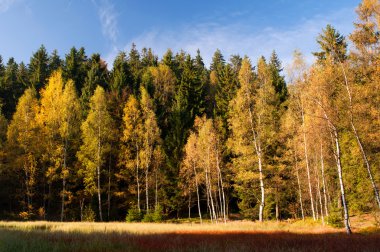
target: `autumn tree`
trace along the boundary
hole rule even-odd
[[[197,117],[195,121],[194,130],[191,134],[185,146],[185,157],[180,169],[180,173],[182,184],[187,191],[182,192],[189,197],[189,201],[191,204],[191,196],[196,190],[198,211],[200,220],[202,223],[200,203],[200,186],[202,185],[205,189],[204,195],[206,198],[207,208],[211,221],[216,222],[220,219],[226,221],[227,217],[226,213],[225,178],[225,173],[226,173],[222,158],[221,138],[215,123],[212,119],[208,119],[204,116],[201,118]]]
[[[15,114],[13,116],[8,128],[7,135],[8,142],[13,151],[17,154],[14,160],[15,169],[17,172],[21,172],[20,177],[22,180],[22,187],[24,195],[23,209],[29,216],[33,215],[35,204],[33,201],[35,194],[35,188],[37,180],[37,160],[40,154],[38,148],[38,133],[39,129],[36,120],[36,116],[38,109],[38,103],[35,90],[31,89],[27,89],[19,101],[17,105]]]
[[[97,192],[99,215],[100,220],[103,221],[101,192],[102,192],[101,183],[101,177],[107,155],[110,150],[110,143],[115,137],[114,122],[108,111],[108,107],[104,89],[102,87],[98,86],[90,100],[90,109],[86,119],[81,126],[83,143],[77,155],[79,160],[82,162],[84,168],[82,172],[84,177],[84,184],[87,192],[91,195]]]
[[[269,164],[265,163],[264,156],[266,147],[273,136],[273,117],[275,95],[274,89],[270,80],[270,75],[268,66],[263,58],[259,59],[258,66],[257,78],[252,70],[252,65],[247,57],[243,61],[239,76],[240,87],[237,92],[236,98],[231,101],[230,106],[230,115],[229,122],[232,133],[230,141],[232,150],[237,156],[234,161],[237,168],[237,183],[241,183],[241,193],[240,197],[250,200],[245,196],[250,194],[249,190],[256,188],[252,183],[258,173],[260,188],[260,199],[258,199],[259,207],[259,220],[263,222],[263,214],[265,202],[265,193],[264,180],[265,178],[264,167],[269,168]]]
[[[61,204],[61,222],[64,218],[65,202],[66,194],[69,194],[66,190],[66,184],[69,173],[68,167],[72,164],[70,156],[74,156],[76,152],[75,139],[79,136],[80,118],[80,112],[79,101],[76,94],[74,83],[70,80],[64,83],[61,71],[57,71],[52,74],[46,87],[41,93],[41,103],[38,118],[45,139],[47,143],[46,150],[47,158],[49,162],[49,167],[46,174],[51,184],[57,175],[62,179]]]

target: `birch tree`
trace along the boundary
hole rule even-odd
[[[101,177],[107,155],[110,150],[110,144],[115,137],[114,122],[108,111],[107,102],[104,89],[102,87],[98,86],[90,100],[90,109],[86,119],[81,126],[83,143],[77,155],[84,168],[82,172],[84,176],[84,183],[86,190],[90,195],[97,194],[99,215],[100,221],[103,221],[101,191],[102,193],[101,182]]]
[[[265,203],[264,170],[265,163],[264,156],[264,152],[269,140],[273,135],[274,124],[273,116],[275,93],[272,85],[271,85],[269,69],[263,57],[258,62],[258,70],[256,79],[252,70],[252,66],[248,58],[244,58],[239,74],[240,89],[239,87],[236,97],[230,102],[230,118],[229,120],[232,136],[230,140],[232,149],[237,156],[236,164],[242,161],[247,162],[245,168],[241,166],[237,176],[239,177],[246,173],[248,170],[251,174],[252,178],[256,176],[254,170],[258,169],[260,189],[260,198],[258,198],[259,208],[259,220],[263,222],[263,212]],[[255,169],[251,166],[258,167]]]
[[[21,179],[22,177],[21,187],[25,189],[24,196],[25,194],[23,205],[26,212],[29,216],[33,214],[34,208],[34,204],[33,200],[35,192],[35,187],[37,180],[37,159],[39,155],[38,144],[38,134],[39,128],[36,119],[38,108],[38,102],[36,97],[36,93],[34,89],[27,89],[18,102],[15,113],[12,118],[7,131],[7,136],[8,142],[18,154],[14,161],[16,166],[22,173]]]

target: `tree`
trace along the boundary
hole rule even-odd
[[[136,46],[133,42],[130,52],[129,51],[128,64],[129,65],[131,74],[131,78],[130,82],[132,86],[132,90],[134,95],[137,95],[139,88],[141,80],[142,72],[142,63],[140,58],[140,54],[136,48]]]
[[[141,98],[140,103],[142,115],[143,131],[142,147],[140,155],[141,157],[141,163],[145,168],[145,180],[146,202],[146,208],[147,214],[149,211],[149,174],[152,167],[153,159],[153,155],[161,143],[160,134],[160,130],[157,124],[154,105],[147,91],[143,88],[141,88]]]
[[[337,62],[342,61],[346,58],[347,46],[344,36],[339,33],[335,28],[328,24],[325,29],[322,29],[322,33],[320,33],[317,39],[317,42],[321,48],[321,52],[317,52],[313,53],[318,59],[318,60],[322,62],[328,58],[329,58]]]
[[[77,155],[79,160],[81,161],[84,167],[83,171],[84,179],[84,184],[87,192],[92,196],[96,191],[98,200],[99,218],[103,222],[101,192],[101,174],[104,167],[105,159],[110,150],[110,143],[115,137],[114,123],[108,111],[108,107],[104,89],[102,87],[98,86],[90,100],[90,109],[86,119],[81,126],[83,143]]]
[[[127,61],[127,57],[125,52],[120,52],[115,59],[113,64],[113,68],[111,72],[110,89],[111,91],[115,92],[119,95],[120,95],[123,89],[128,89],[128,93],[132,93],[132,88],[127,86],[131,84],[132,83],[128,83],[128,82],[130,78],[129,66]]]
[[[279,59],[275,51],[273,51],[270,60],[269,65],[268,63],[271,72],[272,78],[272,84],[276,93],[278,96],[278,100],[280,104],[284,102],[287,98],[288,94],[288,92],[284,76],[281,76],[282,69],[280,60]]]
[[[63,74],[65,78],[66,79],[70,79],[74,81],[76,87],[76,91],[80,97],[82,90],[86,76],[88,70],[87,57],[85,53],[85,49],[82,47],[78,50],[74,47],[72,47],[69,53],[65,55],[65,60],[63,64]]]
[[[200,221],[202,222],[200,202],[200,195],[199,188],[201,185],[206,188],[205,195],[207,202],[207,208],[212,222],[217,222],[219,218],[226,222],[226,203],[224,177],[225,171],[222,159],[222,149],[220,144],[221,140],[221,137],[213,120],[203,116],[202,118],[198,117],[195,119],[194,132],[191,133],[185,147],[185,157],[181,166],[180,172],[181,182],[185,190],[182,192],[188,196],[190,201],[191,195],[195,190],[197,194],[197,202]]]
[[[81,121],[80,104],[76,91],[76,89],[73,81],[69,80],[65,85],[63,92],[61,108],[62,109],[61,116],[60,134],[63,144],[63,163],[61,175],[62,181],[62,198],[61,221],[64,217],[65,197],[68,193],[66,189],[67,178],[69,177],[70,169],[74,168],[72,156],[73,157],[77,151],[79,146],[79,141],[77,140],[80,136],[80,125]]]
[[[93,96],[94,92],[98,85],[105,89],[106,88],[107,88],[106,78],[107,74],[107,69],[105,64],[103,60],[102,61],[99,54],[93,54],[90,60],[89,65],[89,69],[85,78],[81,92],[81,100],[82,108],[84,111],[84,115],[86,115],[86,111],[88,110],[88,105],[91,97]]]
[[[23,189],[25,189],[23,207],[29,217],[34,213],[34,204],[33,199],[35,192],[37,170],[36,161],[39,155],[38,142],[38,133],[39,129],[36,120],[36,116],[38,109],[38,103],[35,90],[31,89],[27,89],[24,94],[20,98],[16,108],[16,111],[9,125],[7,135],[8,142],[13,151],[17,153],[14,163],[16,170],[22,172],[21,178],[22,178]]]
[[[124,164],[127,171],[122,170],[121,174],[124,178],[128,170],[135,170],[136,187],[137,201],[137,209],[141,212],[140,201],[140,172],[141,166],[140,155],[140,151],[142,147],[143,131],[142,116],[138,100],[132,94],[128,100],[124,108],[123,125],[123,134],[121,139],[123,146],[121,153]]]
[[[30,60],[29,67],[30,84],[38,91],[42,88],[44,87],[49,76],[49,71],[48,66],[49,58],[46,49],[43,44],[33,55]]]
[[[5,67],[3,72],[3,76],[0,82],[0,98],[4,104],[3,103],[3,108],[4,114],[6,118],[11,119],[12,115],[15,111],[16,106],[18,100],[23,93],[26,87],[19,81],[18,76],[19,66],[11,56],[8,61]]]
[[[52,54],[49,56],[48,65],[48,71],[50,74],[62,67],[63,63],[63,61],[61,60],[57,50],[53,50]]]
[[[264,152],[270,140],[273,136],[273,114],[275,102],[275,93],[270,81],[270,74],[269,69],[262,57],[258,62],[258,70],[256,79],[252,69],[251,63],[247,57],[242,61],[242,66],[239,75],[240,88],[238,89],[236,97],[230,103],[229,123],[231,132],[230,145],[236,156],[234,163],[238,166],[237,174],[238,182],[243,183],[241,190],[244,198],[251,181],[246,181],[256,177],[253,167],[256,162],[259,173],[260,192],[261,196],[259,203],[259,220],[263,222],[263,214],[265,201],[264,172]],[[266,163],[268,169],[268,163]]]
[[[336,76],[336,66],[331,62],[326,61],[326,65],[317,67],[312,73],[310,82],[313,83],[313,88],[315,88],[311,91],[317,95],[313,100],[316,105],[320,108],[320,113],[319,117],[324,119],[329,129],[334,146],[335,147],[333,152],[336,163],[340,192],[340,198],[342,202],[344,213],[344,223],[346,228],[346,232],[350,235],[351,231],[349,220],[349,211],[346,199],[345,181],[343,179],[342,153],[341,150],[341,136],[344,129],[344,121],[341,119],[345,118],[343,114],[345,111],[342,101],[339,96],[340,90],[339,85],[340,81],[338,78],[342,76]],[[331,97],[337,98],[332,100]]]

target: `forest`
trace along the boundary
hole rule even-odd
[[[139,50],[133,43],[129,52],[120,51],[110,67],[98,54],[86,55],[85,48],[73,48],[62,58],[56,50],[49,53],[43,45],[31,56],[29,63],[17,63],[13,57],[6,62],[0,57],[0,218],[6,220],[109,221],[136,221],[159,222],[165,219],[198,218],[199,221],[224,222],[230,219],[271,220],[302,219],[309,218],[334,225],[343,225],[350,234],[350,216],[378,211],[380,207],[380,84],[380,5],[378,1],[365,0],[357,7],[357,17],[351,34],[344,36],[331,25],[327,25],[317,36],[318,51],[314,53],[314,63],[309,66],[301,52],[295,50],[292,64],[285,71],[276,52],[253,60],[246,56],[232,55],[226,60],[219,49],[215,51],[210,67],[206,67],[199,50],[193,56],[184,51],[174,52],[170,49],[159,58],[150,47]]]

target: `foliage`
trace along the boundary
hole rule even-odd
[[[142,220],[143,216],[141,212],[140,213],[139,209],[135,208],[130,208],[128,211],[128,213],[126,217],[126,221],[129,222],[138,222]]]
[[[83,213],[82,221],[87,222],[94,222],[96,218],[96,214],[95,213],[90,205],[86,205],[84,208]]]

